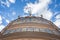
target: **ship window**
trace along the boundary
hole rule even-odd
[[[52,31],[48,29],[45,29],[45,32],[52,33]]]
[[[10,33],[14,33],[16,31],[14,30],[10,30]]]
[[[22,31],[27,31],[26,28],[22,28]]]
[[[53,30],[53,33],[59,35],[59,32]]]
[[[9,32],[7,29],[3,35],[10,33]]]
[[[33,28],[28,28],[25,30],[29,31],[33,31]]]
[[[22,28],[18,28],[17,27],[16,32],[21,32],[22,30]]]
[[[34,32],[35,31],[39,32],[39,28],[34,28]]]
[[[45,32],[45,31],[42,27],[40,30],[41,32]]]

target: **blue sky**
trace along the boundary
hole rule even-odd
[[[30,14],[28,14],[30,10],[31,8],[31,14],[35,16],[40,16],[42,13],[43,17],[44,18],[51,21],[60,28],[60,0],[0,0],[0,30],[1,30],[10,22],[15,19],[20,15],[21,16],[25,16]]]

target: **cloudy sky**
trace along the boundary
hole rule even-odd
[[[42,13],[43,17],[44,18],[51,21],[60,28],[60,0],[0,0],[0,31],[10,22],[15,19],[20,15],[20,16],[24,16],[29,15],[30,10],[31,12],[31,14],[35,16],[40,16]]]

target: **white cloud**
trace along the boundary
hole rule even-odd
[[[5,7],[4,6],[10,7],[11,3],[15,3],[15,0],[6,0],[6,2],[5,2],[1,0],[0,3],[1,1],[1,6]]]
[[[60,28],[60,19],[58,19],[53,23]]]
[[[36,16],[40,16],[42,14],[44,18],[48,19],[49,20],[50,20],[52,16],[52,12],[51,12],[49,8],[48,10],[48,4],[52,1],[50,0],[39,0],[39,2],[35,2],[34,4],[32,3],[26,3],[28,4],[24,7],[24,11],[25,13],[29,13],[30,9],[31,10],[31,14],[36,14]]]
[[[15,3],[16,0],[9,0],[11,3]]]
[[[2,16],[0,14],[0,31],[6,26],[2,25]]]
[[[13,16],[16,15],[16,12],[13,11],[12,14]]]
[[[60,19],[60,14],[56,16],[56,19]]]
[[[41,13],[43,16],[43,18],[50,20],[52,16],[52,12],[49,10],[50,11],[46,10]]]
[[[22,17],[26,17],[28,15],[22,15]]]
[[[10,5],[9,1],[6,1],[6,6],[9,7],[10,7]]]
[[[57,20],[53,23],[60,28],[60,14],[59,14],[55,17],[56,19]]]
[[[8,8],[10,5],[10,4],[8,0],[6,0],[6,2],[1,1],[1,5],[4,5],[2,6],[6,5]]]
[[[6,22],[9,23],[10,21],[6,19]]]
[[[0,14],[0,31],[6,26],[2,25],[2,16]]]
[[[5,19],[6,22],[9,23],[11,21],[9,20],[4,17],[2,18]]]
[[[0,24],[2,24],[2,18],[0,14]]]
[[[2,20],[1,14],[0,16],[0,20]]]
[[[4,25],[0,25],[0,31],[2,31],[2,30],[5,26]]]

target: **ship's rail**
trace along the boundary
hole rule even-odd
[[[7,30],[2,34],[4,35],[17,32],[44,32],[57,35],[60,35],[60,33],[58,31],[52,30],[45,28],[37,28],[31,27],[28,27],[24,28],[20,28]]]

